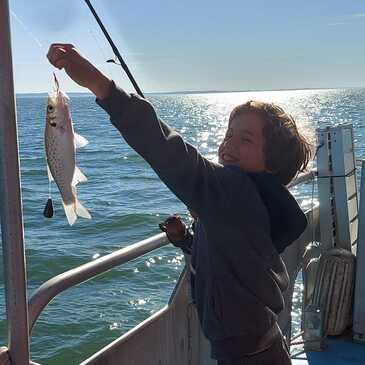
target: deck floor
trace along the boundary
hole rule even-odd
[[[353,342],[349,340],[327,340],[326,343],[328,346],[326,351],[320,352],[310,352],[300,355],[294,359],[292,359],[292,365],[322,365],[326,364],[335,365],[365,365],[365,344],[358,344]]]

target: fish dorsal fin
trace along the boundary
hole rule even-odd
[[[76,165],[75,168],[72,183],[72,184],[70,185],[75,186],[80,182],[86,182],[87,180],[87,178]]]
[[[48,178],[50,182],[53,181],[54,181],[54,179],[50,170],[48,163],[47,164],[47,168]]]
[[[74,137],[75,147],[78,148],[84,147],[89,143],[87,139],[76,133],[74,133]]]

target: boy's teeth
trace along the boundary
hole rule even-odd
[[[235,160],[233,157],[227,155],[223,155],[223,159],[228,162],[231,162]]]

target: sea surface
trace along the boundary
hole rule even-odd
[[[88,139],[90,143],[77,151],[77,164],[88,177],[88,182],[78,185],[78,198],[91,212],[92,220],[78,219],[74,226],[69,226],[63,211],[56,186],[52,184],[52,194],[56,215],[51,219],[44,218],[42,212],[48,197],[48,183],[44,152],[43,134],[45,121],[46,96],[34,94],[17,95],[18,131],[20,153],[27,273],[28,297],[45,281],[58,274],[130,244],[159,233],[158,224],[171,214],[178,212],[187,220],[187,210],[162,183],[148,165],[124,142],[119,133],[110,123],[107,115],[94,101],[92,95],[69,95],[75,131]],[[179,250],[170,245],[110,271],[61,294],[49,304],[38,319],[31,337],[31,355],[33,360],[46,365],[76,364],[121,335],[165,305],[184,265],[183,256]],[[275,102],[295,117],[301,130],[309,136],[314,136],[316,128],[339,123],[353,123],[357,158],[365,156],[365,89],[332,89],[328,90],[307,90],[252,92],[147,95],[160,116],[210,159],[215,159],[218,146],[224,135],[230,110],[238,104],[253,99]],[[0,277],[0,345],[7,345],[7,338],[3,270]],[[312,182],[291,189],[304,209],[308,209],[312,203]],[[300,318],[300,297],[301,283],[299,279],[294,299],[294,327],[298,329]]]

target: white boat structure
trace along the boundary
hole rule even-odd
[[[318,130],[317,170],[300,176],[288,187],[317,180],[319,203],[306,212],[309,224],[303,235],[284,252],[283,257],[290,275],[291,284],[285,295],[286,307],[279,319],[280,327],[291,345],[294,365],[316,365],[325,364],[352,365],[365,364],[365,161],[356,161],[354,154],[352,125],[342,125]],[[8,0],[0,0],[0,101],[0,205],[2,240],[5,269],[5,284],[8,331],[8,345],[0,353],[0,365],[8,364],[19,365],[29,364],[29,338],[39,316],[44,307],[60,293],[111,269],[168,244],[165,233],[161,233],[65,272],[49,280],[39,287],[31,298],[27,301],[22,212],[14,89],[13,85]],[[190,300],[189,289],[189,265],[185,266],[167,305],[125,334],[83,361],[80,365],[212,365],[217,363],[210,358],[209,344],[201,332],[194,305]],[[292,300],[295,281],[301,270],[304,284],[303,301],[302,331],[296,338],[291,338],[291,320]],[[356,175],[357,168],[361,168],[360,192],[357,186]]]

